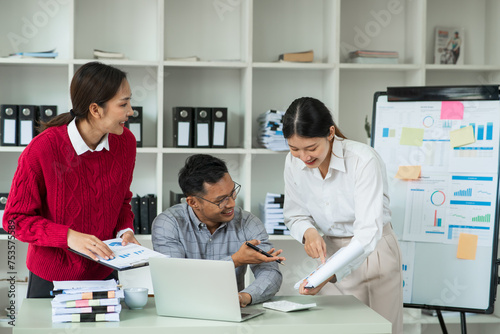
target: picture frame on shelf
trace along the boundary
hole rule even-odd
[[[446,65],[450,64],[455,65],[464,65],[464,28],[460,27],[449,27],[437,26],[435,29],[435,37],[434,60],[434,64]]]

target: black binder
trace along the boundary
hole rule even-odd
[[[139,234],[141,233],[140,226],[140,202],[141,198],[137,195],[137,196],[131,198],[131,205],[132,211],[134,215],[133,225],[134,227],[134,232],[135,234]]]
[[[148,225],[148,234],[151,234],[151,230],[152,224],[157,215],[157,197],[154,195],[150,194],[149,197],[149,201],[148,206],[149,210]]]
[[[133,111],[133,115],[129,117],[127,123],[126,121],[125,125],[134,135],[136,139],[137,145],[137,147],[142,147],[143,143],[143,107],[141,106],[132,106]]]
[[[17,146],[19,142],[18,129],[18,105],[6,105],[0,105],[0,142],[2,146]]]
[[[4,230],[2,225],[3,215],[7,201],[8,195],[8,193],[0,193],[0,234],[6,234],[8,233]]]
[[[39,107],[34,105],[19,105],[19,119],[18,123],[19,143],[20,146],[27,146],[37,133],[36,131],[38,111]]]
[[[41,105],[39,109],[38,120],[38,124],[41,125],[42,123],[46,123],[53,119],[53,118],[57,116],[57,106],[53,105]]]
[[[3,228],[2,223],[3,217],[3,213],[5,209],[5,204],[7,204],[7,197],[10,195],[7,193],[0,193],[0,234],[7,234],[7,233]]]
[[[174,147],[193,147],[193,108],[189,107],[173,107],[173,131]]]
[[[170,191],[170,206],[172,206],[181,203],[181,199],[185,196],[184,195],[183,193],[175,193],[174,191]]]
[[[157,205],[157,197],[151,193],[147,195],[140,198],[140,234],[151,234],[151,227],[152,223],[156,217]]]
[[[140,229],[140,234],[150,234],[150,231],[148,231],[149,219],[149,197],[147,196],[142,196],[144,197],[140,197],[140,207],[139,212],[140,210],[140,225],[139,223]]]
[[[195,113],[194,120],[195,126],[194,147],[203,148],[209,148],[211,145],[210,141],[211,137],[211,116],[212,108],[195,108]]]
[[[211,147],[216,148],[227,148],[227,129],[228,113],[227,108],[212,108],[212,127],[211,131],[212,135],[211,142],[212,143]]]

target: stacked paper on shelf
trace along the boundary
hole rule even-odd
[[[362,50],[357,50],[349,53],[349,61],[352,63],[380,64],[397,64],[399,55],[397,51],[384,51]]]
[[[286,227],[284,223],[283,207],[284,201],[284,194],[279,194],[267,193],[266,196],[265,202],[260,204],[261,219],[265,226],[266,230],[268,234],[283,235],[289,235],[290,231]]]
[[[126,59],[125,55],[123,53],[107,51],[95,49],[93,51],[94,58],[97,59]]]
[[[283,126],[282,119],[285,112],[276,110],[268,110],[268,111],[260,115],[257,120],[259,125],[258,130],[258,142],[266,148],[275,151],[287,151],[289,148],[287,142],[283,136]]]
[[[52,323],[73,322],[90,322],[113,321],[120,321],[119,316],[121,309],[120,298],[124,298],[124,294],[117,284],[116,280],[113,279],[104,281],[54,281],[54,289],[51,293],[55,296],[51,302],[52,306]]]
[[[58,56],[58,52],[55,51],[55,49],[51,49],[53,50],[45,51],[24,52],[19,52],[10,54],[8,58],[55,58]]]

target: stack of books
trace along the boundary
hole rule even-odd
[[[123,53],[107,51],[95,49],[93,51],[94,58],[97,59],[126,59],[125,55]]]
[[[52,323],[77,322],[115,322],[120,321],[119,316],[121,309],[120,299],[124,298],[124,294],[117,284],[116,280],[113,279],[105,281],[55,281],[52,293],[55,296],[51,302],[52,306]]]
[[[286,227],[284,223],[283,207],[284,203],[284,195],[282,194],[267,193],[266,196],[265,202],[260,204],[261,219],[265,226],[266,230],[268,234],[283,235],[289,235],[290,231]]]
[[[257,120],[259,125],[258,132],[258,140],[259,144],[268,149],[275,151],[287,151],[289,148],[286,140],[283,135],[283,117],[286,112],[274,110],[268,110],[268,111],[260,115]]]
[[[351,63],[368,64],[398,64],[398,52],[394,51],[384,51],[362,50],[357,50],[349,53],[349,59]]]

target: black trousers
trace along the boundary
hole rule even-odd
[[[27,298],[52,298],[50,291],[52,291],[54,287],[53,282],[45,280],[34,274],[30,270],[29,275],[27,293]],[[118,275],[117,271],[113,271],[105,280],[112,279],[118,279]]]

